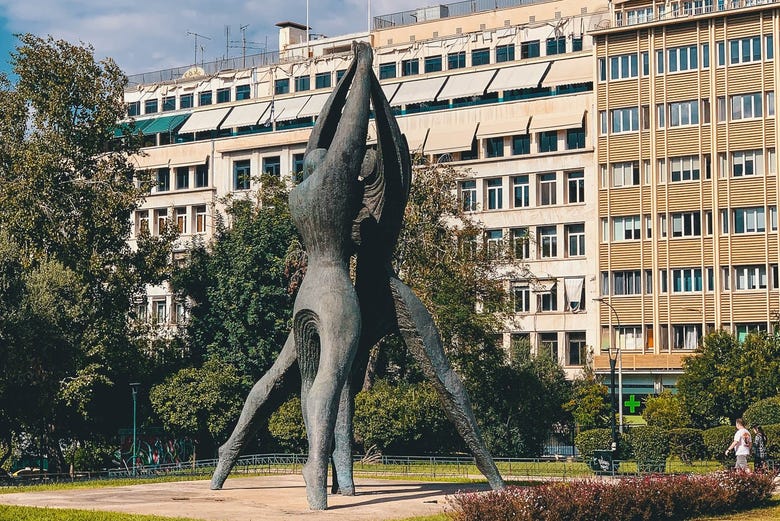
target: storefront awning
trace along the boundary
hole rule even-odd
[[[327,93],[317,94],[310,97],[308,101],[299,114],[298,117],[307,117],[318,116],[320,113],[330,95],[330,92]]]
[[[546,131],[582,127],[583,124],[584,112],[578,112],[576,113],[558,113],[534,115],[531,120],[529,132],[542,132]]]
[[[493,137],[526,134],[528,129],[529,117],[524,116],[516,119],[503,121],[493,121],[480,123],[476,134],[477,138],[481,139]]]
[[[144,135],[150,135],[160,133],[168,133],[172,131],[187,120],[190,115],[188,114],[180,114],[176,115],[166,116],[154,119],[148,124],[143,127],[142,131]]]
[[[538,87],[540,81],[549,66],[549,62],[541,62],[530,64],[500,69],[487,89],[487,92],[496,92],[510,90]]]
[[[465,124],[457,128],[438,128],[431,131],[425,144],[423,150],[426,155],[431,155],[452,152],[470,150],[474,139],[477,123]]]
[[[194,112],[178,132],[180,133],[199,132],[203,131],[216,130],[220,124],[225,118],[232,108],[229,107]]]
[[[582,83],[593,81],[594,76],[592,72],[593,64],[592,59],[588,56],[562,60],[557,60],[553,62],[549,70],[542,83],[542,87],[551,87],[563,85]]]
[[[447,77],[437,77],[411,81],[403,82],[393,98],[391,105],[396,106],[433,101],[436,97],[445,81]]]
[[[482,71],[473,73],[450,76],[447,82],[437,97],[436,100],[445,100],[461,98],[471,96],[478,96],[484,94],[488,84],[495,74],[495,71]]]
[[[230,113],[221,124],[221,128],[233,128],[257,125],[258,122],[267,110],[271,102],[259,102],[250,104],[235,106]]]
[[[133,126],[131,128],[131,122],[124,122],[119,124],[114,130],[114,137],[117,138],[121,137],[128,130],[132,130],[132,133],[135,134],[142,132],[145,127],[150,124],[155,120],[153,119],[146,119],[144,120],[137,120],[133,122]]]

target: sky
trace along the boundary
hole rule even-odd
[[[230,26],[230,40],[240,47],[240,26],[247,25],[246,33],[247,41],[270,50],[278,49],[278,29],[274,24],[287,20],[305,24],[307,0],[190,0],[178,2],[164,2],[143,0],[0,0],[0,72],[10,72],[9,53],[17,45],[13,34],[30,33],[43,37],[48,35],[74,43],[92,44],[97,59],[110,57],[129,75],[189,65],[195,60],[195,39],[187,32],[207,36],[212,39],[198,38],[198,46],[204,46],[203,58],[207,62],[224,57],[227,49],[230,57],[241,56],[241,48],[226,48],[225,26]],[[372,16],[397,12],[437,3],[432,0],[309,0],[309,25],[313,33],[333,36],[365,31],[368,27],[368,6],[370,2]],[[264,51],[259,48],[247,50],[247,55]],[[198,63],[202,56],[198,50]]]

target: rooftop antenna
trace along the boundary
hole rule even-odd
[[[239,47],[242,49],[243,67],[246,68],[246,53],[247,49],[267,51],[267,35],[266,38],[266,43],[262,44],[258,42],[247,41],[246,36],[246,30],[249,24],[246,24],[239,27],[242,35],[241,41],[230,41],[230,47],[235,48]]]
[[[203,38],[207,40],[211,40],[211,38],[207,36],[196,33],[197,32],[187,31],[187,36],[194,36],[195,46],[194,44],[195,50],[195,54],[194,65],[197,66],[197,55],[199,47],[198,44],[198,38]],[[200,46],[201,53],[203,58],[203,46]]]

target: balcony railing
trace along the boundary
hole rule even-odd
[[[425,7],[374,17],[372,27],[376,30],[419,23],[436,19],[466,15],[475,13],[548,2],[554,0],[469,0],[459,2]]]
[[[202,69],[204,75],[210,75],[229,70],[245,69],[254,67],[265,66],[280,62],[279,51],[271,51],[269,52],[206,62],[196,65],[190,65],[151,72],[141,73],[128,76],[128,84],[131,86],[141,84],[151,84],[162,83],[181,79],[184,74],[189,70],[197,67]]]

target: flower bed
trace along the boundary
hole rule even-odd
[[[531,488],[509,487],[504,490],[481,493],[461,493],[450,499],[447,514],[454,521],[595,521],[620,519],[624,521],[666,519],[681,520],[703,515],[712,515],[750,509],[767,500],[772,492],[772,480],[776,474],[723,471],[704,475],[654,476],[615,480],[587,480],[553,483]]]

